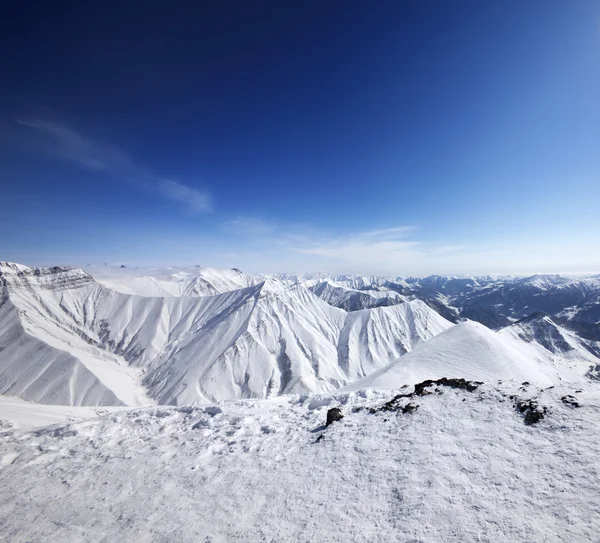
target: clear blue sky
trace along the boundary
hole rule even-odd
[[[4,8],[0,29],[3,54],[0,91],[0,259],[35,264],[106,262],[135,265],[192,264],[239,267],[249,271],[310,271],[411,274],[568,272],[600,271],[600,2],[587,0],[399,1],[243,1],[235,2],[58,2],[16,3]]]

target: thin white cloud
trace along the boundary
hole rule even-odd
[[[102,144],[86,136],[67,126],[51,121],[35,119],[18,119],[17,123],[34,131],[43,137],[41,143],[45,152],[57,157],[68,160],[88,169],[104,172],[122,180],[154,191],[171,200],[183,203],[192,213],[204,213],[212,210],[212,201],[208,192],[185,185],[177,181],[162,179],[141,165],[125,152],[112,146]]]
[[[189,207],[192,212],[197,213],[202,213],[212,211],[212,202],[208,193],[199,191],[195,189],[172,180],[165,180],[160,182],[160,192],[165,196],[170,199],[183,203]]]
[[[403,238],[417,230],[417,227],[411,226],[398,226],[400,227],[395,227],[364,232],[359,234],[358,237],[382,240],[395,240]]]
[[[249,237],[270,235],[276,231],[276,226],[272,223],[258,218],[246,217],[238,217],[238,218],[228,221],[223,224],[222,229],[227,233],[239,236],[249,236]]]
[[[444,246],[441,246],[431,250],[428,254],[434,255],[447,253],[451,253],[464,250],[466,247],[462,245],[448,245]]]
[[[306,245],[306,246],[292,248],[296,252],[321,259],[323,265],[338,270],[345,269],[362,270],[366,273],[378,273],[382,271],[409,267],[423,257],[423,251],[418,249],[420,242],[416,240],[397,239],[405,237],[414,228],[404,227],[389,228],[390,229],[361,232],[349,236],[320,240]]]

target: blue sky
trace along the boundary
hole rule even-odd
[[[201,264],[257,271],[321,271],[381,274],[587,272],[600,270],[600,2],[582,1],[362,2],[350,1],[172,2],[40,3],[35,10],[14,3],[0,24],[4,56],[0,92],[0,175],[3,205],[0,217],[0,259],[35,264],[106,262],[134,265]]]

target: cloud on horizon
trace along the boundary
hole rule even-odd
[[[229,250],[213,255],[216,264],[244,268],[252,272],[277,271],[305,272],[318,271],[333,273],[394,274],[416,274],[428,267],[433,260],[440,261],[459,258],[466,251],[464,246],[436,245],[419,240],[419,229],[414,226],[398,226],[382,229],[360,231],[346,234],[335,234],[310,225],[277,223],[251,217],[239,217],[223,224],[221,230],[230,238],[222,244]]]
[[[240,217],[227,223],[223,229],[230,236],[220,244],[222,250],[205,252],[197,258],[208,265],[239,268],[250,273],[263,272],[323,272],[337,274],[354,274],[391,276],[458,275],[532,275],[536,273],[593,273],[598,270],[598,259],[592,256],[581,258],[590,242],[585,239],[556,241],[533,238],[481,240],[471,240],[467,243],[452,244],[435,242],[432,238],[432,233],[413,226],[399,226],[385,229],[358,231],[346,234],[336,234],[304,224],[287,224],[246,217]]]
[[[125,152],[112,146],[104,145],[92,139],[65,125],[51,121],[36,119],[16,119],[16,123],[35,132],[43,139],[39,142],[44,153],[75,163],[84,168],[100,172],[104,172],[123,181],[134,184],[143,188],[157,193],[168,199],[184,204],[191,213],[204,213],[212,211],[212,200],[209,193],[181,183],[175,180],[163,179],[141,165]]]

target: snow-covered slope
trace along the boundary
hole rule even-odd
[[[596,542],[600,531],[600,489],[598,428],[600,393],[591,383],[545,390],[505,382],[501,385],[483,385],[473,392],[442,387],[440,392],[413,400],[419,407],[409,415],[400,411],[369,413],[391,398],[387,393],[338,394],[334,398],[294,397],[239,401],[201,408],[179,407],[144,408],[36,430],[0,432],[0,533],[5,541],[84,542],[108,541],[247,542],[441,542]],[[536,399],[548,412],[543,420],[529,427],[509,397],[514,396]],[[345,417],[324,430],[327,408],[340,405]],[[560,400],[571,395],[569,403]]]
[[[98,266],[88,266],[85,271],[90,274],[99,282],[115,290],[125,293],[153,297],[210,296],[250,286],[260,282],[236,269],[217,269],[200,266],[178,268],[144,269]]]
[[[558,324],[547,315],[535,314],[529,317],[522,319],[501,330],[501,334],[519,338],[526,342],[536,344],[553,354],[576,361],[597,362],[600,355],[600,343],[582,338],[573,332]]]
[[[399,356],[408,352],[424,341],[429,340],[452,326],[452,325],[419,299],[392,306],[358,311],[347,314],[340,336],[339,347],[339,364],[344,370],[350,382],[365,376],[385,366]]]
[[[300,285],[287,286],[274,280],[213,296],[154,297],[130,295],[107,288],[83,271],[69,268],[30,268],[4,263],[0,270],[7,310],[0,327],[20,326],[24,332],[19,341],[11,343],[19,348],[0,353],[0,371],[4,377],[4,393],[47,403],[90,404],[123,403],[134,406],[155,401],[162,404],[183,404],[249,397],[265,397],[284,393],[331,391],[388,363],[451,325],[422,302],[417,301],[350,314],[330,306]],[[38,382],[39,359],[31,359],[26,381],[21,387],[17,378],[24,363],[20,352],[41,352],[40,357],[46,359],[45,348],[60,353],[60,362],[53,371],[51,387],[46,381]],[[96,380],[88,386],[99,392],[83,394],[73,379],[88,376],[88,371]],[[115,395],[113,401],[106,394],[106,389]],[[33,394],[43,388],[43,396]]]
[[[331,280],[326,280],[317,283],[309,287],[310,291],[331,305],[349,311],[354,311],[378,307],[393,305],[406,301],[407,298],[396,292],[381,288],[380,290],[357,290],[349,287],[341,283],[336,283]]]
[[[386,389],[393,389],[425,380],[444,377],[473,379],[487,381],[502,379],[513,379],[533,382],[543,385],[551,385],[563,379],[574,380],[581,379],[584,372],[582,367],[579,373],[573,372],[565,360],[509,334],[501,334],[493,331],[481,324],[471,321],[467,321],[447,330],[398,359],[387,367],[349,385],[345,390],[357,390],[365,388]]]
[[[0,395],[0,431],[12,429],[21,429],[42,427],[63,422],[73,422],[102,416],[108,413],[131,409],[130,407],[118,406],[109,406],[96,407],[86,406],[50,405],[26,401],[22,399],[8,396]]]
[[[104,383],[79,359],[67,352],[56,348],[27,333],[21,322],[18,310],[5,293],[6,287],[0,286],[0,393],[42,403],[72,405],[117,405],[121,402],[108,385]]]

